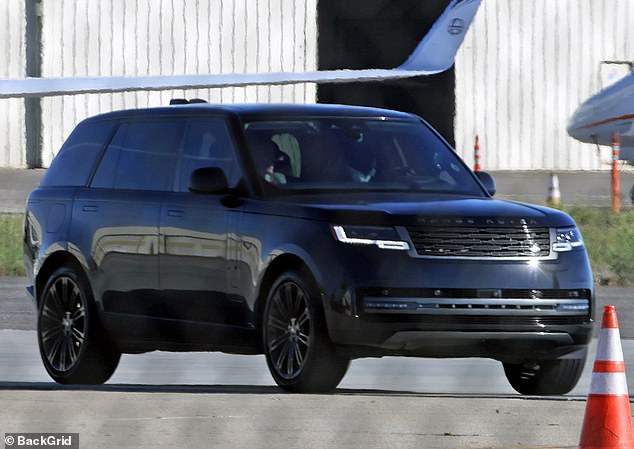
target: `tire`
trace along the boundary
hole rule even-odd
[[[71,267],[61,267],[50,276],[44,288],[38,309],[37,335],[41,358],[49,375],[57,382],[63,384],[100,384],[108,380],[115,371],[121,355],[107,339],[98,319],[91,290],[85,277]]]
[[[350,360],[337,355],[334,346],[328,336],[325,319],[318,294],[302,276],[295,272],[286,272],[277,279],[270,290],[265,306],[262,324],[264,350],[269,369],[274,379],[279,386],[287,391],[301,393],[323,393],[333,391],[346,373]]]
[[[514,389],[521,394],[528,395],[562,395],[571,391],[576,385],[583,371],[585,364],[585,358],[580,359],[562,359],[532,362],[520,364],[513,364],[503,363],[505,374],[509,382]]]

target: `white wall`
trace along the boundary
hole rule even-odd
[[[482,147],[481,160],[484,169],[540,169],[573,170],[606,168],[600,163],[595,147],[575,141],[566,134],[566,122],[579,103],[600,89],[601,61],[634,60],[634,1],[628,0],[484,0],[456,61],[456,117],[455,130],[456,146],[467,162],[472,164],[474,136],[479,133]],[[609,152],[604,151],[603,160],[609,160]]]
[[[43,0],[43,60],[42,75],[46,77],[217,73],[315,70],[317,65],[316,38],[316,0]],[[201,97],[213,102],[316,102],[315,85],[298,86],[231,88],[209,90],[150,92],[49,97],[42,100],[43,120],[43,162],[46,167],[77,122],[88,116],[116,109],[165,105],[174,97]],[[24,0],[0,0],[0,21],[6,20],[6,37],[1,42],[11,42],[10,61],[0,67],[0,76],[18,78],[24,76],[22,42],[24,33],[22,4]],[[23,166],[25,162],[22,100],[0,100],[0,123],[4,124],[10,115],[10,136],[6,137],[0,132],[0,165]],[[3,73],[9,65],[12,71]]]
[[[456,60],[456,116],[455,135],[458,150],[470,164],[473,159],[472,149],[475,134],[480,134],[484,169],[602,169],[594,147],[576,142],[565,134],[566,121],[578,104],[600,88],[600,62],[606,60],[634,60],[634,0],[485,0]],[[316,0],[43,0],[44,76],[124,75],[312,70],[317,66]],[[214,102],[315,102],[315,85],[233,88],[188,92],[148,92],[57,97],[43,99],[43,162],[48,164],[69,132],[84,117],[115,109],[167,104],[171,97],[202,97]],[[0,78],[24,77],[24,0],[0,0]],[[0,100],[0,166],[25,166],[23,100]],[[603,159],[610,160],[607,150]]]
[[[0,78],[23,78],[25,74],[25,46],[24,37],[26,24],[23,1],[13,0],[0,0]],[[5,166],[21,167],[25,165],[24,112],[24,101],[20,99],[0,100],[0,167]]]

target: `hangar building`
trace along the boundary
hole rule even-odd
[[[441,131],[469,164],[473,163],[472,146],[476,134],[480,135],[484,170],[592,170],[608,168],[609,151],[597,151],[568,137],[565,130],[568,117],[580,102],[631,69],[634,56],[634,2],[627,0],[485,0],[458,54],[454,70],[432,77],[364,84],[232,88],[185,92],[147,92],[51,97],[42,99],[41,153],[26,144],[24,102],[21,98],[0,101],[0,167],[26,167],[35,151],[46,167],[75,124],[86,116],[115,109],[167,104],[171,97],[200,97],[216,102],[335,102],[381,106],[419,113]],[[0,2],[0,46],[0,78],[22,78],[26,72],[27,42],[34,37],[26,34],[29,1],[42,5],[35,9],[41,18],[41,72],[44,77],[217,73],[391,67],[401,63],[449,2],[422,0],[155,0],[28,0]]]

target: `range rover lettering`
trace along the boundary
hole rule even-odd
[[[107,113],[82,121],[64,143],[39,186],[28,198],[24,235],[25,261],[32,295],[38,309],[37,332],[42,361],[51,377],[59,383],[91,384],[105,382],[114,372],[122,354],[152,351],[219,351],[238,354],[265,354],[271,374],[279,386],[293,392],[329,392],[337,386],[353,358],[392,356],[439,357],[485,357],[500,361],[512,388],[523,394],[565,394],[575,386],[582,371],[593,324],[593,278],[582,238],[573,220],[561,211],[492,198],[496,183],[484,172],[473,173],[440,135],[418,116],[389,110],[335,105],[216,105],[184,101],[171,106]]]

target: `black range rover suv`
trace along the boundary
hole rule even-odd
[[[43,362],[52,379],[62,383],[103,383],[114,373],[121,354],[151,351],[220,351],[242,354],[264,353],[275,381],[284,389],[300,392],[330,391],[338,385],[352,358],[392,355],[431,357],[487,357],[502,361],[510,385],[523,394],[563,394],[574,388],[582,371],[593,322],[593,287],[591,271],[581,236],[570,216],[556,210],[493,199],[494,181],[485,173],[474,174],[442,138],[418,116],[386,110],[334,105],[232,105],[183,104],[166,107],[113,112],[81,121],[60,150],[42,182],[28,199],[24,238],[25,256],[31,291],[38,308],[38,341]]]

